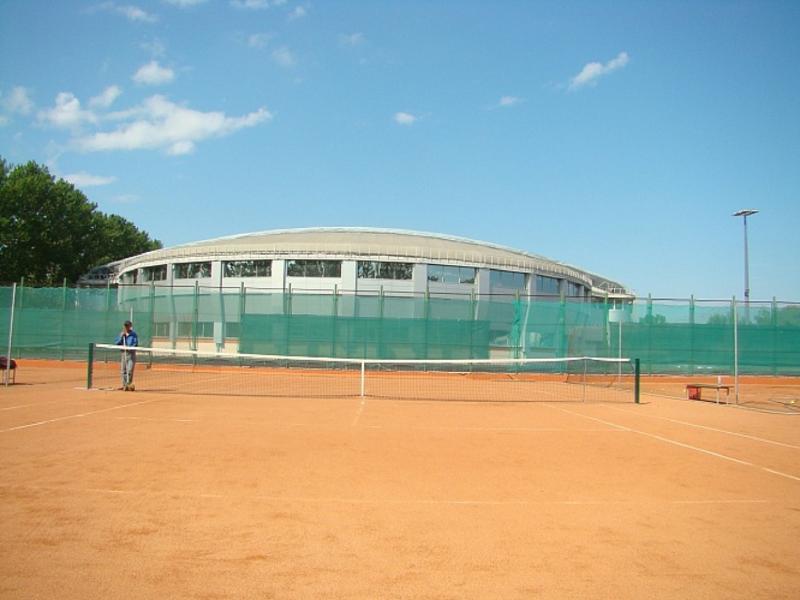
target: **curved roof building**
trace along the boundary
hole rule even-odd
[[[197,285],[219,287],[238,287],[319,291],[329,289],[352,291],[381,289],[387,293],[512,293],[593,298],[629,296],[628,290],[621,284],[573,266],[533,254],[489,243],[445,235],[410,231],[368,228],[305,228],[249,233],[190,243],[149,252],[118,262],[118,282],[124,284],[153,282],[158,285]]]

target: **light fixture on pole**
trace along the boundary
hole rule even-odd
[[[755,209],[744,209],[736,212],[731,216],[739,217],[743,217],[744,231],[744,278],[745,283],[744,296],[746,305],[749,304],[750,291],[749,282],[749,269],[748,248],[747,225],[747,217],[758,213],[759,211]]]

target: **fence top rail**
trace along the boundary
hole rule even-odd
[[[177,289],[238,293],[242,290],[275,293],[315,293],[331,295],[380,296],[380,289],[302,288],[295,285],[286,288],[278,286],[238,285],[230,286],[222,285],[180,284],[160,285],[155,282],[132,284],[118,284],[111,287],[88,287],[71,284],[66,286],[17,285],[19,290],[41,290],[105,292],[110,289],[127,290],[140,290],[147,293],[154,288],[157,292]],[[776,298],[763,299],[719,298],[655,296],[630,296],[621,302],[625,305],[635,303],[651,302],[690,303],[716,303],[729,305],[734,301],[737,305],[766,306],[774,303],[784,306],[800,306],[800,300],[783,300]],[[384,296],[409,297],[442,296],[473,297],[517,297],[521,299],[535,299],[556,300],[562,298],[560,294],[535,293],[530,295],[525,289],[518,292],[441,291],[437,290],[421,291],[394,289],[384,292]],[[563,295],[567,299],[577,299],[598,304],[604,303],[602,298],[594,297]],[[11,289],[13,284],[0,282],[0,289]],[[608,304],[620,303],[618,299],[608,298]]]

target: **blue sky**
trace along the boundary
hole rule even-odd
[[[751,299],[800,299],[800,2],[646,2],[420,1],[168,0],[72,1],[6,0],[0,4],[0,155],[15,165],[33,159],[75,183],[103,211],[122,215],[167,245],[244,232],[310,226],[369,226],[437,232],[493,242],[560,260],[620,281],[644,296],[722,298],[743,296],[743,222],[730,214],[744,207],[762,211],[749,219]]]

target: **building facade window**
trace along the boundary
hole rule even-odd
[[[579,284],[570,281],[566,281],[566,295],[569,297],[583,297],[583,286]]]
[[[526,287],[526,277],[524,273],[498,270],[490,270],[490,288],[495,289],[500,288],[514,290],[524,290]]]
[[[231,278],[262,277],[271,277],[271,260],[240,260],[238,261],[225,261],[223,264],[223,276]]]
[[[191,322],[182,321],[178,322],[177,333],[178,337],[193,337],[193,335],[199,338],[212,338],[214,334],[214,321],[199,321],[195,324]],[[192,328],[196,325],[196,329]]]
[[[411,280],[413,272],[413,263],[407,263],[386,262],[374,261],[358,261],[357,268],[357,277],[360,279],[375,279],[398,280]]]
[[[240,322],[225,322],[225,339],[237,338],[241,338],[241,326]]]
[[[141,268],[141,279],[143,282],[158,281],[165,281],[167,278],[167,264]]]
[[[192,279],[211,278],[211,261],[207,262],[176,263],[174,266],[174,279]]]
[[[428,281],[449,284],[474,284],[477,270],[473,267],[454,266],[442,265],[428,265]]]
[[[120,276],[120,280],[123,285],[128,284],[136,284],[138,281],[138,271],[135,269],[124,273]]]
[[[287,275],[293,277],[317,277],[336,278],[341,277],[341,261],[325,260],[288,260],[286,264],[287,266]]]
[[[536,279],[536,294],[555,295],[560,295],[560,281],[559,279],[537,274]]]

